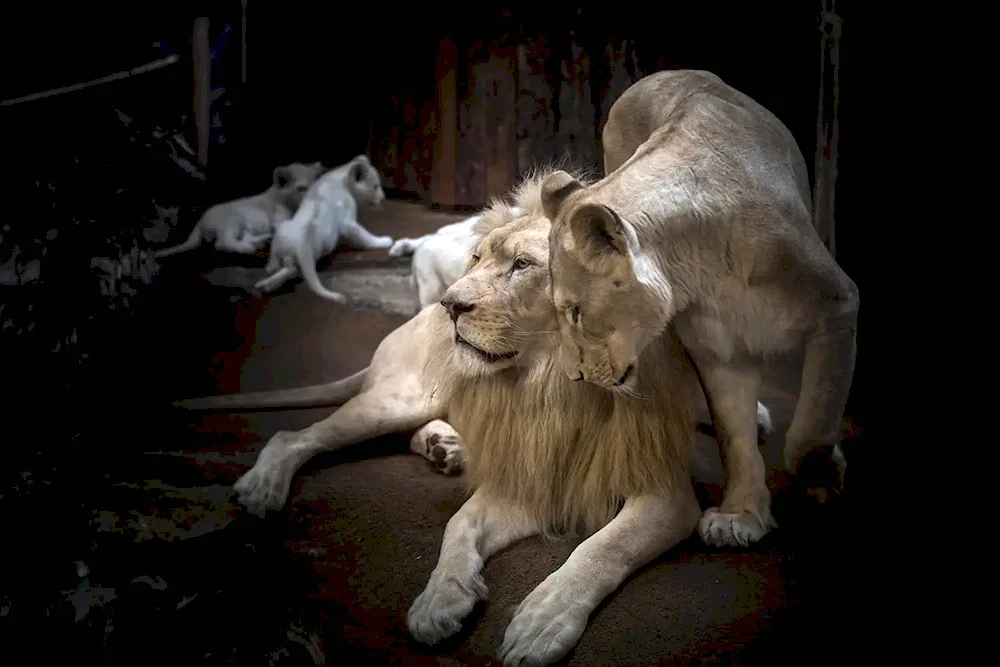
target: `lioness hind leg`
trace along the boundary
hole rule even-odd
[[[329,417],[298,432],[280,431],[271,437],[252,468],[235,483],[234,488],[238,494],[238,501],[254,514],[263,517],[268,509],[280,510],[286,502],[294,475],[299,468],[319,453],[336,450],[376,437],[393,433],[411,431],[435,417],[417,386],[412,391],[397,390],[391,395],[371,389],[354,397]]]
[[[410,450],[425,458],[435,470],[449,476],[459,475],[465,470],[465,454],[461,437],[451,425],[442,420],[433,420],[416,431],[410,440]]]
[[[800,393],[792,421],[787,432],[783,454],[784,466],[787,471],[795,473],[810,495],[823,502],[840,489],[846,469],[846,461],[838,444],[840,426],[852,382],[856,353],[856,310],[852,310],[831,321],[827,321],[807,340]]]
[[[732,364],[723,364],[709,354],[699,356],[692,351],[709,405],[726,474],[723,502],[720,507],[707,509],[698,525],[698,531],[704,543],[715,546],[746,546],[761,539],[776,524],[771,514],[771,498],[766,483],[766,467],[758,446],[759,404],[756,400],[759,383],[758,374],[751,369]]]

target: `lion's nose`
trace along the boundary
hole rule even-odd
[[[453,296],[450,296],[446,294],[440,303],[444,306],[453,322],[455,322],[460,314],[469,312],[474,309],[474,305],[460,300]]]

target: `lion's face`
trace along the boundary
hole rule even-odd
[[[555,315],[549,295],[548,244],[549,223],[547,219],[522,217],[492,231],[476,246],[467,274],[449,288],[441,300],[454,324],[454,358],[460,371],[472,376],[488,374],[515,366],[528,366],[544,352],[551,350],[550,335],[555,329]]]
[[[381,176],[372,164],[368,156],[362,154],[355,157],[351,162],[347,174],[345,184],[348,190],[359,204],[365,204],[378,209],[386,197],[381,184]]]
[[[643,259],[634,254],[637,243],[632,230],[611,208],[588,200],[588,192],[581,184],[564,172],[556,172],[543,183],[542,198],[546,213],[553,221],[549,242],[552,298],[557,315],[560,338],[559,359],[567,376],[575,380],[583,380],[607,389],[627,391],[634,387],[640,356],[645,347],[666,327],[666,321],[658,321],[661,310],[642,276]]]
[[[298,208],[309,189],[326,170],[320,162],[315,162],[310,164],[296,163],[275,168],[273,175],[273,184],[283,202],[293,211]]]

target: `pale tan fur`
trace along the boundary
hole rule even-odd
[[[541,173],[520,188],[513,199],[528,215],[513,220],[510,205],[499,201],[485,212],[478,228],[482,236],[467,274],[448,289],[440,305],[431,305],[387,337],[376,350],[359,393],[330,417],[298,432],[279,432],[266,445],[253,468],[236,483],[240,502],[256,513],[283,507],[296,469],[317,454],[392,432],[415,431],[410,447],[433,461],[465,448],[473,495],[447,524],[438,562],[427,586],[408,612],[408,628],[418,640],[431,644],[458,631],[464,618],[487,592],[482,573],[484,559],[512,542],[536,533],[575,531],[588,536],[566,561],[524,600],[508,627],[499,655],[507,664],[555,662],[568,652],[584,632],[590,613],[634,571],[691,534],[701,514],[688,476],[687,457],[695,426],[694,406],[700,393],[696,377],[675,336],[669,332],[644,351],[633,391],[609,393],[591,384],[568,382],[553,358],[558,342],[549,290],[548,247],[549,221],[539,214]]]
[[[161,258],[195,249],[204,241],[213,242],[217,250],[245,254],[253,254],[265,247],[272,237],[277,226],[291,218],[297,210],[308,190],[324,172],[324,166],[319,162],[309,164],[297,163],[276,167],[273,172],[272,185],[265,191],[253,196],[217,204],[207,209],[196,224],[188,239],[182,244],[155,252],[154,257]]]
[[[636,82],[612,106],[603,136],[607,176],[589,187],[563,172],[552,173],[543,186],[544,214],[553,221],[550,245],[554,302],[562,335],[561,357],[566,374],[615,391],[627,390],[643,363],[642,353],[672,322],[698,369],[727,464],[726,494],[722,506],[708,510],[698,530],[707,543],[736,545],[758,540],[773,526],[763,460],[757,448],[753,416],[759,382],[757,367],[763,357],[806,346],[802,388],[784,448],[784,467],[802,473],[804,460],[823,452],[833,472],[822,482],[836,490],[845,467],[836,439],[853,372],[859,292],[826,249],[812,226],[806,165],[789,131],[774,115],[709,72],[665,70]]]

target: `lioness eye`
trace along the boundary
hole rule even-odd
[[[514,270],[522,270],[526,268],[530,265],[529,261],[523,258],[519,258],[514,261],[513,266]]]
[[[571,313],[572,324],[579,324],[580,314],[580,310],[578,306],[573,306]]]
[[[480,256],[476,254],[474,254],[473,253],[472,258],[473,263],[477,263],[480,259]]]

